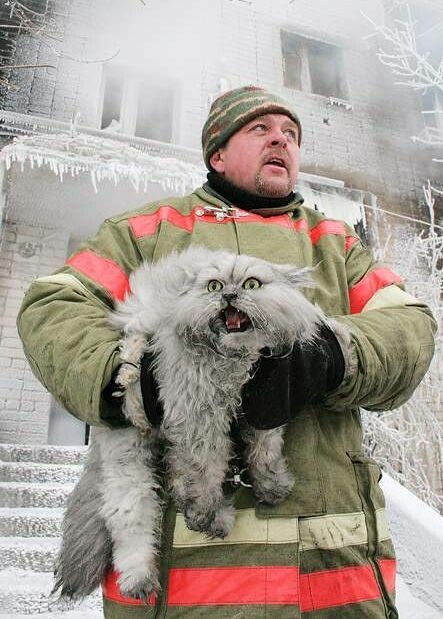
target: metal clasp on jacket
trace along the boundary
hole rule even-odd
[[[236,466],[233,466],[231,470],[232,472],[232,477],[226,479],[227,482],[230,482],[233,487],[237,488],[240,486],[251,488],[253,484],[248,483],[241,478],[243,474],[247,473],[247,468],[240,469]]]
[[[248,215],[248,213],[244,213],[233,207],[228,206],[224,207],[213,206],[211,205],[205,205],[203,208],[205,212],[215,215],[216,221],[222,221],[226,218],[235,218]]]

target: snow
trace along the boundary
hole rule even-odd
[[[408,490],[385,473],[380,483],[386,498],[387,509],[393,541],[397,556],[399,572],[403,580],[410,588],[410,594],[423,600],[432,600],[433,604],[438,605],[440,614],[434,616],[443,618],[443,572],[442,568],[443,548],[443,517]],[[417,613],[413,619],[423,619],[424,615]]]
[[[409,588],[401,576],[397,576],[396,587],[396,605],[401,619],[443,619],[443,611],[441,611],[431,607],[416,597],[413,596]]]
[[[16,619],[21,616],[27,617],[32,616],[58,618],[62,617],[71,618],[92,619],[100,616],[101,599],[98,593],[85,599],[75,612],[74,603],[60,603],[55,597],[50,595],[54,582],[52,573],[33,572],[17,568],[11,568],[0,571],[0,606],[3,612],[7,611],[6,615],[0,615],[0,618]]]

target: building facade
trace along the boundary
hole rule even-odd
[[[334,217],[347,219],[371,236],[374,208],[382,208],[407,217],[424,218],[417,206],[422,200],[422,183],[429,177],[437,184],[443,181],[442,167],[431,162],[436,150],[415,144],[410,138],[425,129],[422,98],[413,90],[394,85],[390,71],[379,63],[375,53],[379,43],[365,14],[378,24],[387,18],[380,1],[273,0],[190,0],[147,1],[87,0],[34,0],[25,14],[1,8],[0,18],[6,20],[0,43],[3,64],[21,67],[2,72],[3,89],[0,101],[0,138],[7,149],[12,136],[57,134],[86,135],[94,138],[95,159],[103,163],[102,139],[115,140],[149,156],[157,167],[170,169],[169,183],[150,182],[137,192],[129,178],[102,181],[95,193],[88,173],[77,173],[83,161],[80,149],[62,183],[50,168],[56,157],[46,142],[36,140],[37,155],[30,156],[29,144],[22,147],[23,161],[2,169],[0,287],[0,401],[3,408],[0,426],[0,442],[85,442],[85,429],[80,422],[66,421],[58,406],[33,376],[25,360],[15,328],[15,316],[29,282],[58,268],[81,239],[93,234],[103,218],[180,190],[178,167],[185,162],[201,170],[200,131],[212,100],[223,90],[247,84],[261,85],[283,95],[297,109],[303,128],[301,191],[308,203]],[[429,1],[428,12],[440,10]]]

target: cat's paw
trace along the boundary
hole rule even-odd
[[[231,504],[222,504],[219,508],[208,510],[201,510],[199,507],[189,503],[184,510],[184,516],[187,527],[192,530],[207,534],[210,538],[225,538],[229,533],[234,525],[235,517],[235,510]]]
[[[120,574],[118,581],[121,593],[127,597],[143,600],[147,602],[152,594],[154,594],[158,592],[160,588],[158,577],[157,570],[151,570],[151,572],[143,575],[137,574],[138,575],[128,574]]]
[[[268,476],[264,479],[254,479],[253,484],[253,491],[259,502],[271,505],[275,505],[280,503],[290,495],[294,485],[294,479],[291,473],[287,470],[276,476]]]

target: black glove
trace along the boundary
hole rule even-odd
[[[143,356],[141,360],[140,378],[140,382],[142,397],[145,413],[152,426],[157,427],[162,423],[164,413],[162,404],[159,398],[159,391],[157,383],[154,378],[152,368],[154,357],[151,353],[147,352]]]
[[[163,408],[159,398],[158,386],[154,378],[151,367],[155,358],[149,353],[145,353],[140,362],[140,383],[143,405],[148,421],[154,426],[159,426],[163,418]],[[103,391],[103,396],[108,403],[121,407],[124,395],[120,387],[116,384],[116,380],[120,367],[119,365],[113,373],[110,382]]]
[[[250,381],[244,386],[242,396],[242,410],[248,423],[258,430],[265,430],[275,428],[285,424],[299,411],[308,405],[321,402],[327,393],[338,387],[344,379],[345,363],[341,348],[335,335],[329,327],[322,325],[314,342],[300,345],[295,344],[292,350],[287,356],[277,357],[263,355],[259,360]]]

